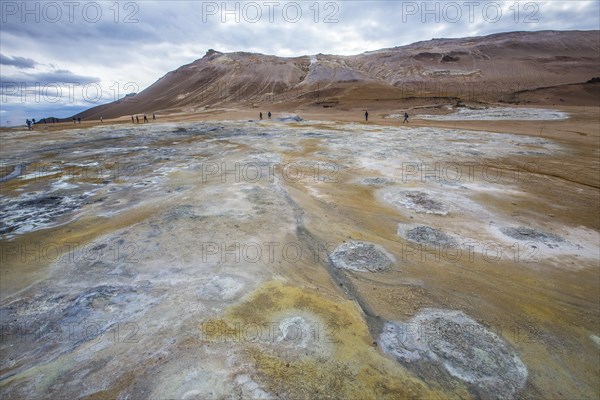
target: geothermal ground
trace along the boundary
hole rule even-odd
[[[3,170],[1,204],[0,392],[5,399],[32,397],[73,398],[357,398],[598,398],[599,296],[598,146],[554,138],[434,126],[402,126],[391,118],[388,125],[288,119],[265,121],[180,121],[133,125],[120,124],[42,132],[7,131],[1,132]],[[510,110],[483,114],[482,119],[514,118]],[[563,121],[569,114],[541,110],[542,115]],[[597,125],[591,132],[577,132],[572,136],[598,137]],[[519,112],[530,120],[537,111]]]

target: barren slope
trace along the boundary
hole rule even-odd
[[[203,107],[220,107],[232,104],[253,107],[263,104],[298,106],[305,105],[318,105],[333,106],[364,99],[400,99],[449,97],[480,101],[495,102],[504,100],[514,92],[585,82],[600,74],[600,39],[598,31],[541,31],[503,33],[480,37],[457,39],[435,39],[405,46],[369,52],[353,56],[318,55],[289,58],[238,52],[225,54],[210,49],[202,58],[168,73],[151,86],[136,95],[105,105],[95,107],[77,115],[83,119],[112,118],[125,115],[162,111],[177,112],[193,112]],[[572,87],[571,92],[587,88]]]

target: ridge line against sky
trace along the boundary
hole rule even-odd
[[[131,92],[140,92],[168,72],[202,57],[209,48],[224,52],[248,51],[285,57],[318,54],[350,55],[405,45],[434,38],[461,38],[513,31],[565,30],[600,30],[600,2],[596,1],[406,1],[345,1],[175,1],[169,2],[147,1],[1,1],[0,6],[0,77],[1,83],[0,126],[23,125],[25,118],[68,117],[88,108],[113,101]]]

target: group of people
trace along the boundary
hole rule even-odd
[[[134,116],[131,116],[132,123],[140,123],[139,117],[140,116],[136,115],[134,120]],[[149,121],[146,115],[144,113],[143,118],[143,123],[148,123]],[[154,113],[152,115],[152,119],[153,121],[156,120],[156,117]]]
[[[33,130],[33,124],[35,124],[35,119],[29,120],[28,118],[26,121],[29,130]],[[139,116],[131,116],[132,123],[140,123]],[[409,116],[407,112],[404,112],[404,118],[403,123],[408,123]],[[81,124],[81,118],[77,118],[73,117],[73,123],[76,124],[78,123]],[[143,122],[148,123],[149,121],[146,115],[144,113],[143,118]],[[368,111],[365,111],[365,121],[368,121],[369,115]],[[268,119],[271,119],[272,113],[269,111],[267,114]],[[261,111],[259,115],[260,120],[263,120],[263,113]],[[152,117],[152,121],[157,120],[155,115],[153,112]],[[100,122],[103,123],[103,118],[104,117],[100,116]]]
[[[409,116],[407,112],[404,113],[404,118],[403,123],[409,123],[408,118],[409,120]],[[365,111],[365,121],[368,121],[369,114],[368,111]]]
[[[26,119],[26,123],[29,130],[33,130],[33,126],[36,122],[35,118],[30,119]],[[74,124],[81,124],[81,117],[73,117],[72,120]],[[139,116],[131,116],[132,123],[140,123]],[[143,122],[145,123],[149,122],[147,115],[143,115]],[[51,122],[55,123],[56,122],[60,122],[55,118],[50,118]],[[157,120],[155,115],[153,112],[152,116],[152,120]],[[103,122],[103,116],[100,116],[99,119],[102,124]],[[39,122],[47,123],[46,118]],[[271,118],[271,114],[269,111],[269,119]],[[262,112],[261,114],[261,120],[262,118]]]

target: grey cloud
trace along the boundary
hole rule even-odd
[[[36,84],[43,85],[72,83],[76,83],[82,85],[99,82],[100,78],[78,75],[66,70],[58,70],[50,72],[25,73],[20,76],[15,76],[2,79],[3,83],[14,82],[19,83],[23,83],[27,85],[34,85]]]
[[[20,69],[30,69],[35,67],[38,63],[34,60],[29,58],[13,56],[14,57],[7,56],[1,53],[0,54],[0,65],[7,65],[14,66]]]

